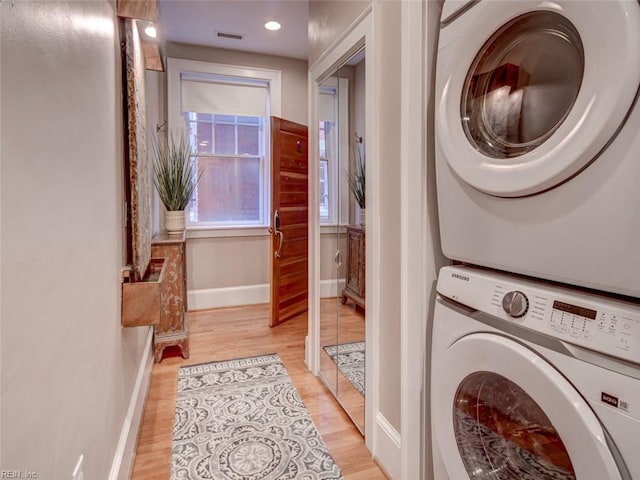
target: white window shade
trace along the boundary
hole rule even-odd
[[[240,85],[228,83],[220,83],[182,78],[182,111],[212,114],[219,114],[245,116],[267,116],[268,89],[266,85]]]
[[[327,122],[336,123],[335,102],[335,93],[330,93],[320,92],[318,100],[319,121]]]

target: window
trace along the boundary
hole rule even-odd
[[[185,118],[191,142],[197,152],[195,159],[199,171],[202,171],[202,177],[190,205],[188,218],[190,223],[260,225],[264,223],[263,199],[265,198],[266,182],[263,182],[265,166],[265,117],[206,114],[187,112]]]
[[[319,113],[320,117],[319,126],[319,190],[320,204],[319,211],[321,223],[336,223],[338,215],[338,191],[339,169],[338,148],[337,121],[336,114],[337,110],[338,94],[337,88],[325,85],[320,87],[319,106]]]
[[[188,134],[194,152],[193,159],[202,175],[187,211],[187,227],[192,228],[239,228],[268,225],[270,189],[269,180],[270,151],[269,142],[269,115],[280,116],[280,72],[175,59],[168,59],[169,127],[170,131],[183,130]]]
[[[320,217],[321,221],[328,221],[330,218],[330,213],[329,208],[330,204],[329,195],[330,190],[329,161],[327,150],[327,138],[330,134],[332,124],[328,122],[320,121],[319,130],[319,141],[320,149],[319,156],[320,162],[319,169],[320,167],[319,178],[320,184],[319,188],[320,196]]]

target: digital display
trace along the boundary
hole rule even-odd
[[[590,309],[569,304],[564,302],[554,301],[553,308],[562,311],[587,318],[595,321],[597,315],[597,311]]]

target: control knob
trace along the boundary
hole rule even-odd
[[[520,291],[511,291],[504,296],[502,300],[502,304],[503,308],[508,315],[514,318],[519,318],[523,316],[527,313],[529,305],[528,299],[524,293]]]

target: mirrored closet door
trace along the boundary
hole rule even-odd
[[[365,211],[366,145],[364,92],[365,82],[365,52],[363,48],[319,84],[318,103],[320,203],[319,207],[321,224],[320,271],[320,376],[338,400],[360,431],[364,433],[365,377],[365,272],[366,216]]]

